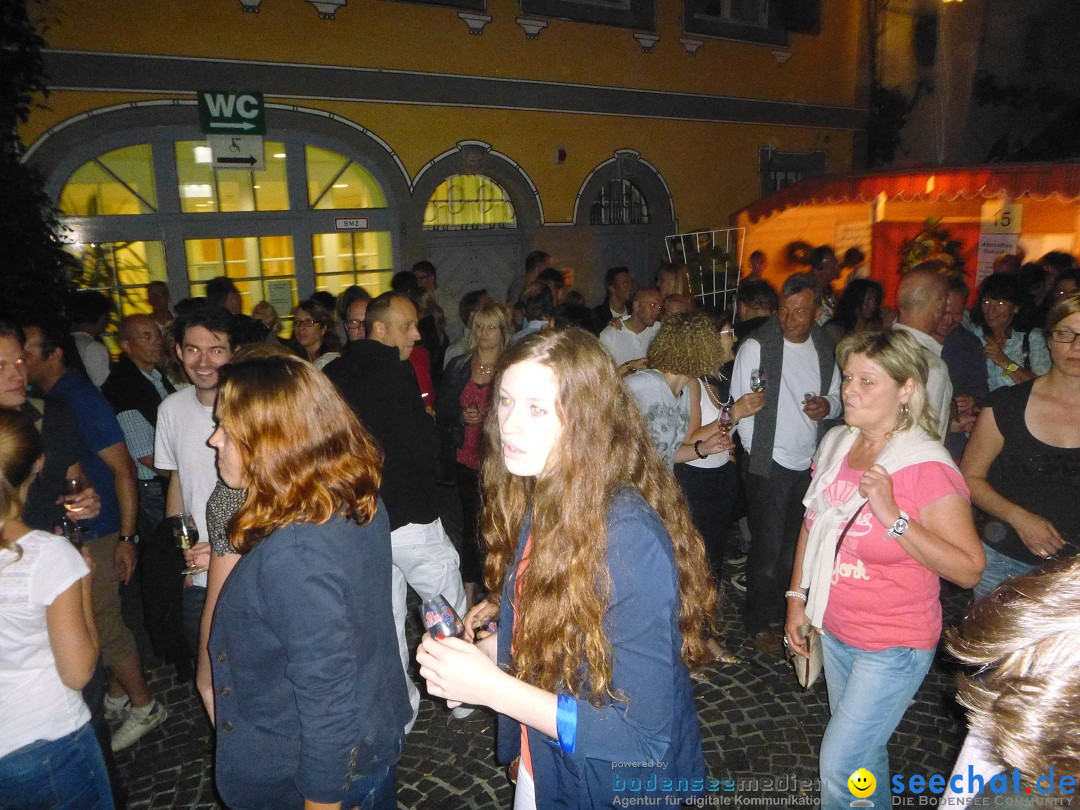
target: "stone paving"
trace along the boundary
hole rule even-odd
[[[781,656],[762,656],[750,647],[741,622],[741,596],[729,586],[723,616],[728,626],[728,646],[742,658],[742,664],[716,665],[695,683],[707,767],[714,778],[735,781],[729,804],[736,803],[735,796],[769,799],[771,806],[799,806],[815,795],[816,753],[828,716],[824,681],[805,694],[798,687],[791,669]],[[494,763],[494,717],[481,709],[465,720],[453,720],[444,706],[424,698],[416,725],[408,738],[398,771],[399,807],[457,810],[512,807],[512,789],[502,768]],[[117,765],[128,788],[128,808],[217,808],[212,783],[212,731],[191,685],[176,683],[170,666],[157,666],[150,669],[152,692],[169,707],[170,718],[133,747],[117,756]],[[889,746],[894,773],[948,773],[963,737],[963,716],[952,699],[954,672],[939,656]],[[947,586],[943,590],[947,621],[959,619],[968,603],[967,593]],[[410,637],[415,640],[421,631],[414,610],[410,610]]]

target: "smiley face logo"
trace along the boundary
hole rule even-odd
[[[848,787],[852,795],[858,798],[865,798],[869,796],[874,792],[876,785],[876,780],[873,774],[864,768],[860,768],[849,776]]]

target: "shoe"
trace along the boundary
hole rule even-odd
[[[746,575],[743,573],[731,577],[729,581],[735,589],[743,593],[747,591]]]
[[[732,653],[715,639],[709,639],[706,643],[714,663],[719,664],[738,664],[742,663],[739,658]]]
[[[119,722],[125,719],[130,711],[131,707],[130,700],[125,696],[124,700],[117,704],[112,703],[108,698],[104,702],[104,716],[107,722]]]
[[[740,554],[739,556],[730,558],[729,557],[727,561],[730,566],[738,568],[745,566],[747,559],[747,554]]]
[[[470,706],[462,705],[451,710],[451,715],[454,719],[461,720],[470,716],[475,710],[475,708]]]
[[[112,736],[111,748],[114,753],[123,750],[132,745],[148,732],[160,725],[168,717],[168,712],[160,702],[155,702],[154,707],[146,716],[134,709],[129,712],[121,725]]]
[[[766,630],[758,632],[754,635],[752,643],[754,648],[760,653],[768,655],[773,655],[779,653],[782,648],[782,643],[780,638],[776,633]]]

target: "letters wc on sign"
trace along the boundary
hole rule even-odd
[[[251,92],[232,92],[205,90],[198,92],[198,105],[201,131],[207,135],[214,169],[225,169],[262,170],[265,166],[262,135],[266,132],[263,97],[261,93]]]

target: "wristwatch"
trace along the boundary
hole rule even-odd
[[[1011,377],[1015,372],[1019,370],[1020,366],[1014,362],[1010,362],[1003,370],[1004,375]]]
[[[138,534],[133,534],[131,535],[119,535],[118,541],[123,542],[129,542],[134,545],[138,545],[140,539]]]
[[[886,539],[896,539],[905,533],[909,527],[909,516],[901,510],[898,519],[894,522],[892,526],[886,533]]]

